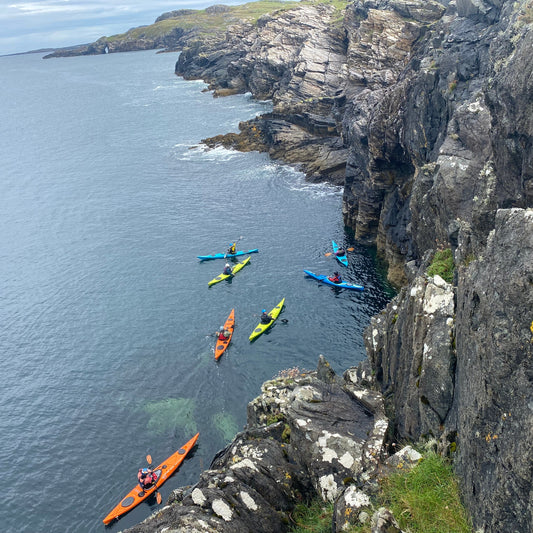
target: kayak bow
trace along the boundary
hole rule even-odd
[[[269,314],[273,320],[267,324],[259,323],[253,331],[249,338],[250,342],[254,340],[267,330],[267,329],[271,327],[279,315],[282,309],[284,304],[285,298],[283,298],[278,305],[271,310]]]
[[[333,253],[338,261],[345,266],[348,266],[348,260],[346,254],[341,256],[337,256],[336,254],[339,248],[336,242],[332,240]]]
[[[107,525],[115,519],[128,512],[155,492],[174,472],[177,469],[194,446],[199,436],[198,432],[194,437],[172,455],[155,468],[153,470],[158,476],[155,484],[148,489],[143,491],[138,484],[132,489],[110,513],[103,519],[103,523]]]
[[[354,285],[346,282],[336,283],[330,280],[327,276],[323,275],[319,275],[315,274],[310,271],[304,269],[304,273],[313,278],[321,282],[340,288],[356,290],[363,291],[364,287],[360,285]]]
[[[235,322],[234,314],[234,309],[232,309],[224,325],[224,330],[228,330],[231,332],[229,338],[221,341],[218,337],[216,342],[215,351],[215,359],[218,360],[226,350],[231,340],[233,334]]]

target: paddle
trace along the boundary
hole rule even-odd
[[[324,256],[328,257],[332,255],[333,253],[334,252],[329,252],[324,254],[326,255]],[[345,250],[352,252],[350,251],[354,251],[354,248],[352,247],[348,248]]]
[[[157,504],[161,504],[162,500],[162,497],[160,493],[156,490],[156,498]],[[151,467],[152,462],[152,458],[150,454],[149,453],[146,457],[149,467]]]
[[[243,237],[244,236],[240,236],[234,243],[235,244],[240,241]],[[227,251],[224,255],[224,260],[227,257],[228,253]]]

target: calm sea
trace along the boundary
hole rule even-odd
[[[214,456],[246,423],[246,404],[259,394],[261,383],[286,368],[315,369],[319,354],[324,354],[338,373],[364,358],[362,332],[372,316],[383,308],[391,296],[368,251],[354,244],[342,225],[340,188],[306,183],[299,172],[269,160],[264,154],[202,149],[200,139],[238,129],[238,122],[270,110],[270,103],[253,101],[248,95],[214,99],[201,82],[186,82],[173,74],[177,54],[138,53],[46,60],[35,54],[0,58],[0,162],[0,372],[3,384],[0,399],[0,467],[4,480],[0,520],[4,532],[105,532],[102,519],[136,483],[136,472],[149,453],[158,464],[199,431],[199,448],[161,489],[164,501],[172,489],[195,482]],[[344,278],[366,286],[365,292],[340,292],[304,277],[303,268],[324,274],[339,269],[335,259],[324,254],[331,251],[331,239],[354,248]],[[221,272],[223,261],[199,262],[195,256],[223,251],[237,238],[239,249],[260,248],[234,280],[208,288],[207,282]],[[217,364],[214,359],[214,333],[234,307],[237,327],[230,348]],[[262,308],[271,309],[285,296],[286,307],[275,327],[252,344],[248,340]],[[118,531],[145,519],[156,507],[145,502],[107,530]]]

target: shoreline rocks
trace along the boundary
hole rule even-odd
[[[317,371],[304,374],[291,373],[263,383],[262,394],[248,404],[248,424],[225,449],[220,451],[194,487],[178,489],[171,498],[172,502],[140,524],[125,531],[129,533],[145,533],[158,531],[198,531],[276,533],[287,531],[289,524],[288,514],[296,504],[318,495],[326,501],[342,501],[342,506],[358,508],[365,502],[364,490],[374,490],[383,454],[388,425],[380,395],[364,388],[352,380],[357,373],[348,373],[342,378],[335,375],[326,360],[320,355]],[[337,516],[337,531],[341,531],[343,521]]]

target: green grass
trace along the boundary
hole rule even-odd
[[[291,523],[294,524],[290,531],[294,533],[330,533],[332,529],[332,522],[333,504],[324,502],[318,499],[313,501],[308,504],[298,504],[290,515]]]
[[[473,533],[465,510],[461,503],[457,482],[450,461],[433,452],[424,453],[423,459],[411,470],[400,470],[380,482],[380,494],[373,502],[372,509],[365,509],[370,516],[380,507],[387,507],[392,511],[402,530],[412,533]],[[319,533],[331,531],[331,523],[333,511],[333,505],[317,499],[308,505],[298,505],[290,516],[294,525],[290,531],[294,533],[302,533],[306,532]],[[346,533],[371,533],[370,522],[362,525],[353,525]]]
[[[205,10],[197,10],[193,13],[183,14],[175,18],[166,19],[150,25],[131,29],[127,32],[104,38],[110,42],[120,40],[134,40],[144,38],[154,39],[166,35],[176,28],[180,28],[184,30],[196,30],[199,35],[213,35],[227,30],[230,26],[240,22],[256,23],[261,16],[271,13],[286,11],[302,5],[324,4],[333,6],[340,15],[349,2],[345,0],[313,0],[291,1],[262,0],[255,2],[250,2],[242,5],[228,6],[228,10],[220,13],[210,13]]]
[[[452,251],[449,248],[444,250],[440,250],[435,253],[433,260],[427,270],[427,276],[433,276],[438,275],[449,283],[453,283],[454,263]]]
[[[460,501],[458,485],[450,463],[440,456],[434,453],[428,453],[414,469],[405,473],[397,473],[387,478],[382,484],[382,497],[384,505],[390,508],[402,528],[407,529],[412,533],[469,533],[471,530],[466,513]]]

